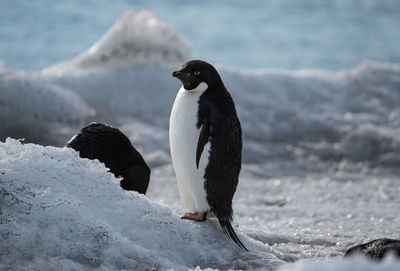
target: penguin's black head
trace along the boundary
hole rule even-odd
[[[209,87],[214,86],[222,82],[220,77],[218,73],[214,67],[210,64],[204,61],[198,60],[191,60],[183,65],[181,69],[172,73],[172,76],[177,78],[181,81],[183,85],[186,90],[195,90],[198,88],[202,89],[203,91]]]

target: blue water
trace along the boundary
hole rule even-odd
[[[335,70],[354,67],[365,59],[400,63],[400,0],[371,1],[349,0],[323,1],[314,0],[292,1],[287,0],[221,1],[177,1],[89,0],[83,1],[73,0],[65,1],[39,0],[35,1],[15,0],[0,0],[0,59],[9,67],[20,69],[37,70],[64,60],[69,59],[86,50],[105,33],[108,28],[114,23],[123,11],[130,9],[152,9],[157,17],[174,25],[190,42],[192,50],[192,57],[241,68],[256,68],[275,67],[292,69],[309,68],[319,68]]]

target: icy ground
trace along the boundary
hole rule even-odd
[[[303,270],[305,264],[315,267],[315,261],[320,260],[329,267],[333,264],[326,259],[336,259],[339,265],[351,269],[356,260],[340,263],[344,250],[353,244],[367,239],[385,236],[393,237],[398,230],[400,219],[393,211],[399,207],[398,189],[392,189],[398,180],[388,179],[381,181],[375,178],[367,180],[339,180],[318,176],[310,176],[304,179],[280,178],[267,181],[254,175],[246,168],[235,201],[236,221],[240,226],[241,238],[251,252],[243,252],[211,222],[199,223],[182,220],[178,216],[183,212],[170,166],[162,167],[154,171],[148,197],[122,190],[117,179],[99,162],[81,158],[71,149],[25,144],[9,139],[4,143],[0,143],[0,168],[1,198],[0,233],[2,237],[0,261],[0,270],[39,270],[56,268],[68,270],[91,268],[103,270],[113,269],[124,270],[174,269],[183,270],[195,267],[225,269],[262,269],[269,270],[284,266],[284,270]],[[400,263],[390,259],[380,265],[368,265],[371,270],[394,270]],[[315,260],[290,267],[284,265],[303,259]],[[361,266],[367,266],[364,259]]]
[[[172,269],[179,270],[196,269],[333,270],[400,270],[400,261],[391,259],[379,264],[373,264],[364,259],[341,260],[347,247],[377,238],[400,238],[400,65],[387,63],[365,62],[353,69],[337,72],[316,70],[296,71],[274,70],[235,70],[221,65],[216,66],[235,100],[244,135],[244,162],[239,187],[234,199],[235,221],[239,235],[251,252],[243,252],[210,221],[199,223],[180,220],[179,216],[186,211],[179,198],[169,155],[168,132],[168,117],[180,83],[170,75],[189,55],[187,43],[173,27],[157,19],[148,12],[126,13],[91,49],[77,57],[36,73],[11,70],[0,66],[0,261],[1,270],[115,270]],[[74,151],[62,148],[70,137],[91,121],[106,122],[121,129],[142,153],[153,170],[147,197],[121,190],[116,179],[98,162],[79,159]],[[21,138],[38,144],[22,144],[6,137]],[[142,61],[149,55],[149,64]]]
[[[2,237],[0,263],[0,269],[41,269],[47,261],[56,266],[60,264],[67,269],[86,268],[143,270],[173,268],[180,269],[197,265],[222,268],[227,267],[244,268],[246,260],[257,259],[259,266],[263,262],[269,266],[276,266],[282,263],[268,248],[246,237],[245,243],[255,252],[245,253],[238,248],[210,222],[199,224],[180,219],[178,214],[166,206],[154,202],[135,192],[128,192],[121,189],[118,182],[100,162],[86,159],[80,159],[76,152],[70,149],[63,149],[30,144],[24,145],[10,139],[0,145],[1,191],[1,217],[0,232]]]

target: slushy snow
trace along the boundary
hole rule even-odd
[[[244,236],[240,236],[253,253],[246,253],[240,249],[212,222],[198,223],[183,220],[168,207],[155,203],[146,197],[135,192],[124,191],[119,186],[119,181],[97,160],[80,159],[76,151],[67,148],[45,147],[32,144],[23,144],[11,138],[0,144],[1,217],[0,232],[2,239],[0,246],[0,269],[23,269],[27,267],[38,270],[45,260],[67,264],[65,267],[139,270],[176,268],[181,269],[198,266],[245,268],[244,261],[251,258],[277,266],[283,263],[260,243]]]

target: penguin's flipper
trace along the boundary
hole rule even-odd
[[[204,149],[204,147],[209,140],[209,130],[210,132],[209,122],[207,121],[205,121],[202,125],[201,129],[197,146],[196,155],[196,164],[197,168],[199,167],[199,163],[201,156],[202,153]]]

